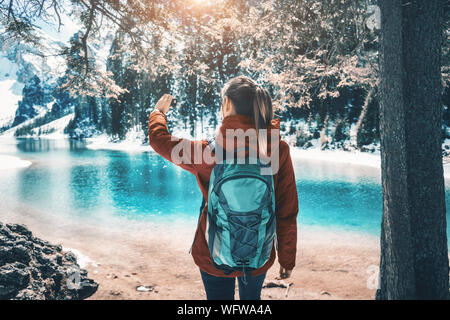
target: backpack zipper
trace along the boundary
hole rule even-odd
[[[243,175],[238,175],[222,177],[216,184],[215,182],[214,189],[213,187],[214,192],[224,183],[228,181],[243,178],[252,178],[260,180],[264,182],[267,186],[270,191],[272,191],[269,182],[265,179],[257,175],[247,174],[241,174]]]

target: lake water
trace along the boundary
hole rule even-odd
[[[114,225],[141,221],[164,222],[182,219],[195,224],[201,202],[201,195],[193,175],[175,166],[153,152],[132,153],[119,151],[99,150],[89,150],[83,142],[64,140],[49,140],[20,139],[0,142],[0,154],[8,154],[32,161],[32,165],[26,168],[5,170],[0,170],[0,202],[5,206],[24,205],[34,209],[37,215],[43,215],[47,218],[66,219],[68,224],[81,219],[91,224]],[[360,232],[379,236],[382,210],[382,200],[379,170],[371,167],[343,164],[336,164],[332,162],[293,159],[300,204],[299,223],[304,226],[316,226]],[[450,183],[446,180],[446,205],[450,208]]]

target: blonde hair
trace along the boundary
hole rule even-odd
[[[263,155],[267,155],[267,132],[266,128],[270,123],[273,118],[273,110],[272,101],[267,90],[248,77],[244,76],[240,76],[233,78],[227,82],[221,92],[222,100],[227,97],[231,100],[235,109],[236,113],[248,116],[254,119],[256,131],[258,139],[258,144],[259,152]]]

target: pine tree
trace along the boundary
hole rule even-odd
[[[378,105],[378,98],[376,89],[375,88],[368,92],[362,108],[360,116],[356,125],[356,139],[357,147],[361,149],[366,145],[368,145],[376,141],[379,137],[378,118],[379,118]]]
[[[32,118],[37,115],[37,111],[35,110],[34,106],[41,105],[44,103],[44,94],[41,85],[41,81],[39,77],[35,75],[28,81],[26,83],[22,91],[22,99],[19,103],[12,126],[15,126],[27,120]]]
[[[181,104],[179,110],[180,115],[185,119],[185,127],[189,126],[191,136],[195,136],[195,125],[198,115],[197,102],[198,104],[198,75],[191,70],[191,66],[198,64],[198,56],[197,45],[195,41],[191,40],[186,45],[183,51],[182,65],[180,79]]]
[[[107,71],[111,71],[113,81],[118,85],[122,87],[124,82],[123,74],[124,72],[123,60],[125,52],[123,45],[124,35],[119,30],[116,34],[111,46],[110,53],[107,62]],[[111,136],[115,138],[123,139],[125,135],[125,129],[123,125],[124,106],[121,100],[122,96],[117,98],[109,98],[108,103],[110,113],[110,117],[105,117],[105,124],[107,128],[110,128]],[[110,119],[110,123],[106,122]]]

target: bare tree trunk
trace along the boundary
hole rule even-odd
[[[383,213],[381,239],[380,288],[377,292],[377,299],[443,299],[447,297],[449,288],[449,267],[446,228],[446,215],[441,143],[442,108],[441,103],[441,51],[442,23],[444,3],[440,0],[380,0],[382,16],[382,37],[380,55],[381,83],[380,122],[382,158]]]

